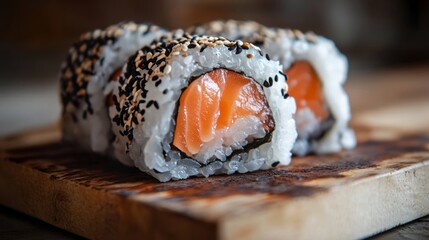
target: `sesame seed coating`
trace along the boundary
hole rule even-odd
[[[257,46],[262,46],[269,39],[276,41],[279,41],[282,37],[286,36],[291,39],[298,39],[307,41],[309,43],[315,43],[318,41],[318,37],[312,32],[304,33],[298,30],[275,28],[270,28],[253,21],[244,21],[229,20],[225,21],[215,21],[200,25],[193,26],[187,29],[188,32],[192,34],[202,34],[218,36],[218,35],[222,35],[232,39],[242,39]]]
[[[98,29],[81,35],[80,40],[74,44],[69,50],[68,54],[65,61],[62,66],[60,73],[60,90],[61,100],[63,107],[63,114],[71,114],[75,122],[79,119],[74,115],[77,108],[83,107],[83,118],[85,119],[88,114],[93,114],[94,110],[91,101],[91,94],[88,90],[89,82],[95,78],[97,71],[105,62],[105,49],[108,47],[116,47],[115,44],[126,32],[140,33],[144,35],[161,28],[157,26],[149,24],[137,24],[133,22],[126,22],[110,26],[103,30]]]

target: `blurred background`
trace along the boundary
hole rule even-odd
[[[308,1],[276,0],[240,0],[236,1],[226,0],[178,0],[174,1],[160,0],[153,1],[135,0],[112,1],[106,0],[82,0],[66,1],[44,0],[35,1],[15,0],[5,0],[0,9],[0,134],[7,134],[29,126],[29,117],[32,125],[40,125],[58,119],[59,107],[57,92],[57,79],[60,63],[64,58],[68,48],[79,36],[82,32],[104,27],[125,20],[133,20],[139,22],[152,22],[167,28],[178,28],[218,19],[254,20],[269,26],[294,28],[306,31],[311,30],[334,40],[338,46],[350,59],[351,75],[383,69],[412,66],[425,66],[429,61],[429,1],[421,0],[363,0],[359,1],[331,0]]]

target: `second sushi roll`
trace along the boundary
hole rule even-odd
[[[297,124],[298,137],[293,149],[294,154],[301,155],[312,153],[320,154],[337,152],[343,149],[353,148],[356,144],[356,140],[353,130],[347,126],[351,116],[347,94],[344,90],[343,85],[346,81],[348,64],[347,59],[336,47],[333,41],[313,33],[305,33],[295,30],[268,27],[253,21],[238,21],[232,20],[222,21],[218,20],[201,25],[191,27],[187,30],[194,34],[203,34],[226,37],[230,39],[241,39],[252,43],[258,46],[266,53],[266,57],[280,62],[284,66],[283,71],[288,75],[289,94],[295,99],[297,106],[295,117]]]
[[[143,48],[131,57],[113,81],[117,83],[110,96],[109,114],[113,124],[115,157],[125,164],[135,166],[164,182],[173,179],[183,179],[193,176],[206,176],[222,173],[246,172],[270,168],[280,163],[289,165],[291,154],[290,152],[297,136],[294,120],[292,116],[295,111],[295,101],[288,97],[288,88],[282,66],[278,62],[267,59],[258,47],[246,42],[228,40],[222,37],[192,36],[184,33],[181,37],[153,43]]]

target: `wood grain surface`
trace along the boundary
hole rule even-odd
[[[381,101],[382,97],[378,96],[361,101],[353,123],[360,142],[356,149],[331,155],[294,158],[290,166],[280,166],[268,171],[259,171],[254,173],[191,179],[166,183],[160,183],[135,169],[125,167],[109,159],[81,151],[73,146],[61,143],[57,126],[15,135],[0,140],[0,204],[7,206],[84,237],[95,239],[139,238],[146,237],[158,239],[172,238],[181,239],[197,238],[212,239],[254,239],[315,238],[319,239],[367,237],[429,214],[429,130],[424,122],[428,122],[428,99],[415,93],[414,97],[406,97],[404,101]],[[351,92],[351,97],[359,96],[359,92]]]

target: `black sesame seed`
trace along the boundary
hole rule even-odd
[[[118,126],[120,123],[120,117],[117,113],[113,118],[112,121],[116,123]]]
[[[242,51],[243,50],[241,46],[237,45],[236,52],[236,54],[240,54]]]
[[[277,167],[275,166],[279,165],[280,162],[278,161],[274,162],[273,162],[271,166],[273,167]]]
[[[286,99],[289,97],[289,93],[288,95],[287,93],[283,95],[283,98]]]
[[[270,76],[268,79],[268,81],[271,87],[273,84],[273,80]]]
[[[125,124],[123,117],[122,111],[121,113],[121,117],[119,118],[120,120],[119,124],[120,122],[120,126],[122,126],[122,128]]]
[[[276,82],[278,82],[278,75],[275,75],[274,80]]]
[[[257,40],[252,43],[257,46],[262,46],[264,43],[264,41],[262,40]]]
[[[152,25],[150,23],[147,27],[146,31],[141,34],[145,35],[148,34],[151,30]]]
[[[159,38],[159,42],[160,40],[161,42],[166,40],[168,38],[166,36],[162,36]],[[158,42],[155,40],[151,42],[151,44],[155,44]]]
[[[140,89],[145,89],[147,81],[146,83],[146,80],[141,80],[139,86],[140,84]]]
[[[131,57],[130,57],[128,62],[127,65],[125,73],[125,78],[128,78],[131,74],[132,73],[136,72],[136,67],[134,63],[133,64],[133,60],[136,58],[137,54],[136,56],[137,53],[136,53]]]
[[[125,94],[125,90],[124,92],[121,87],[118,87],[119,95],[119,96],[123,96]]]
[[[200,53],[204,51],[207,47],[207,45],[203,45],[200,50]]]
[[[157,101],[151,100],[147,103],[146,109],[147,108],[148,108],[152,106],[152,105],[157,109],[159,109],[159,105]]]
[[[148,90],[144,89],[143,88],[141,95],[142,98],[146,98],[148,93]]]
[[[162,82],[161,78],[160,80],[159,80],[155,83],[155,87],[158,87]]]
[[[234,50],[236,47],[235,43],[234,45],[229,46],[228,49],[230,51]]]
[[[157,62],[154,64],[159,65],[166,60],[164,59],[166,58],[161,58],[160,60],[156,61]],[[167,55],[169,55],[168,53]]]
[[[266,59],[270,61],[270,58],[268,54],[265,55]]]
[[[269,83],[266,81],[264,81],[263,84],[263,86],[268,88],[269,87],[270,87]]]
[[[192,49],[196,47],[196,44],[194,43],[190,43],[188,46],[189,49]]]
[[[132,121],[136,124],[138,124],[138,121],[136,116],[135,115],[132,117]]]
[[[125,78],[122,77],[122,75],[119,79],[120,86],[121,84],[122,86],[125,82]]]
[[[285,77],[286,82],[287,80],[288,79],[286,74],[281,71],[279,71],[279,74]]]
[[[175,45],[174,43],[171,43],[167,45],[166,48],[171,51]]]
[[[145,52],[145,53],[152,52],[152,49],[148,46],[146,46],[141,49],[141,50]],[[135,57],[138,53],[137,51],[137,53],[131,58],[135,58]],[[157,42],[155,40],[152,42]]]
[[[155,101],[154,104],[155,108],[158,109],[159,109],[159,105],[158,102]]]
[[[286,93],[283,87],[281,90],[281,93],[284,99],[288,98],[289,96],[290,95]]]
[[[166,49],[166,50],[164,54],[164,55],[168,57],[171,53],[171,50],[170,49]]]
[[[164,89],[162,93],[165,94],[169,93],[168,92],[168,89]]]

